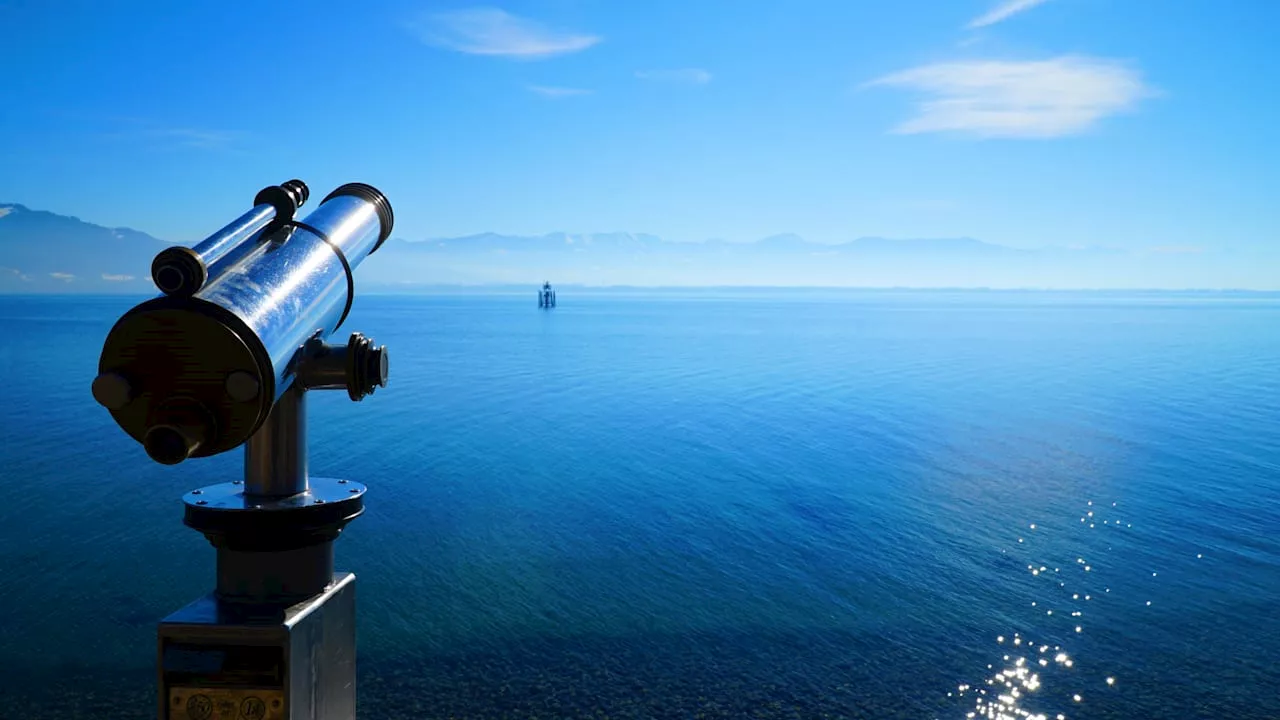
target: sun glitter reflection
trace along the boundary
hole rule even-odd
[[[1092,616],[1111,588],[1101,584],[1110,565],[1103,556],[1103,545],[1097,545],[1097,536],[1077,534],[1102,532],[1101,527],[1122,528],[1121,521],[1101,516],[1118,503],[1096,505],[1090,500],[1080,515],[1082,526],[1069,522],[1062,527],[1077,551],[1067,556],[1062,536],[1054,534],[1055,524],[1025,523],[1020,526],[1036,532],[1032,535],[1013,535],[1001,554],[1020,558],[1036,595],[1029,605],[1044,612],[1025,617],[1023,631],[994,635],[995,645],[1011,654],[1000,653],[1001,662],[987,665],[990,676],[978,684],[959,684],[955,692],[946,693],[974,703],[964,717],[992,720],[1067,720],[1065,709],[1084,706],[1084,697],[1096,691],[1073,673],[1075,662],[1068,650],[1054,642],[1079,642],[1087,636],[1086,607]],[[1105,675],[1105,684],[1099,681],[1097,687],[1113,689],[1117,678]],[[1039,636],[1050,642],[1034,642],[1026,635]],[[1041,541],[1056,541],[1041,548]]]
[[[974,701],[974,709],[966,714],[966,718],[985,718],[989,720],[1048,720],[1050,714],[1023,707],[1030,696],[1041,689],[1043,682],[1041,673],[1052,666],[1059,668],[1070,668],[1074,661],[1058,645],[1038,644],[1016,633],[1011,639],[1004,636],[997,636],[998,645],[1010,642],[1015,646],[1026,647],[1028,652],[1035,651],[1031,657],[1022,656],[1002,655],[1004,666],[994,672],[976,691],[968,684],[957,685],[956,694],[962,698],[972,694]]]

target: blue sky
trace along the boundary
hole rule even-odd
[[[720,0],[530,0],[491,5],[448,2],[288,3],[0,1],[0,198],[184,242],[196,240],[241,210],[259,187],[298,175],[318,192],[357,179],[383,188],[396,206],[399,236],[414,239],[494,231],[508,233],[634,231],[680,240],[750,240],[786,231],[825,243],[860,237],[970,237],[1013,246],[1083,245],[1196,252],[1270,252],[1280,220],[1280,2],[1132,0],[899,0],[895,2]]]

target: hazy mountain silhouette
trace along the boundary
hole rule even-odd
[[[669,242],[652,235],[619,232],[583,234],[557,232],[534,236],[511,236],[488,233],[463,237],[415,241],[393,238],[360,269],[361,282],[367,289],[406,290],[443,285],[528,285],[547,280],[560,284],[650,286],[753,286],[1070,288],[1182,288],[1267,287],[1248,282],[1248,263],[1223,263],[1224,257],[1205,258],[1196,251],[1139,253],[1091,248],[1018,249],[967,238],[919,239],[860,238],[837,244],[812,243],[794,234],[773,235],[754,242]],[[151,260],[166,242],[129,228],[107,228],[67,216],[0,202],[0,292],[155,293],[149,274]]]
[[[1008,287],[1099,287],[1104,275],[1123,286],[1123,270],[1115,263],[1128,254],[1104,250],[1020,250],[967,238],[894,240],[879,238],[861,238],[838,244],[813,243],[795,235],[776,235],[746,244],[717,240],[694,243],[665,241],[653,236],[624,233],[590,234],[553,233],[539,236],[484,235],[424,241],[393,240],[366,263],[369,281],[381,286],[409,288],[418,284],[526,284],[544,279],[586,285],[709,286]]]
[[[126,228],[107,228],[82,221],[78,218],[29,209],[22,205],[0,203],[0,292],[147,292],[155,290],[149,276],[151,258],[167,244],[144,233]]]

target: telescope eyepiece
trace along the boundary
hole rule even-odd
[[[197,253],[190,248],[182,246],[175,246],[166,249],[157,254],[152,263],[152,278],[157,287],[166,294],[191,293],[205,284],[208,279],[206,266]]]
[[[153,417],[154,421],[143,434],[142,443],[147,454],[159,464],[175,465],[193,456],[216,435],[212,417],[199,402],[183,398],[171,400],[163,405]]]
[[[155,279],[158,287],[163,291],[167,293],[177,292],[185,284],[183,274],[177,269],[170,265],[165,265],[158,269]]]
[[[177,428],[170,425],[157,425],[149,429],[144,437],[143,446],[149,457],[159,463],[167,465],[175,465],[189,458],[199,444],[194,442]]]
[[[302,181],[298,179],[292,179],[281,184],[281,187],[288,191],[296,198],[298,208],[302,207],[309,198],[309,187]]]
[[[309,197],[309,189],[302,180],[293,179],[279,185],[266,187],[259,191],[253,201],[255,206],[269,204],[275,208],[276,214],[273,222],[282,224],[291,221],[299,208],[303,206]]]

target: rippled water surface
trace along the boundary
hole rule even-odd
[[[561,291],[559,308],[541,313],[528,296],[359,299],[347,326],[391,347],[392,383],[358,405],[338,393],[314,393],[311,405],[311,471],[368,482],[367,512],[339,539],[339,563],[358,574],[361,718],[531,717],[1168,718],[1280,718],[1280,307],[1276,297],[980,293],[577,294]],[[240,476],[238,453],[166,468],[153,465],[88,395],[102,338],[130,299],[0,298],[4,502],[0,506],[0,716],[19,718],[153,718],[155,622],[211,587],[213,552],[203,538],[181,525],[181,493]]]

